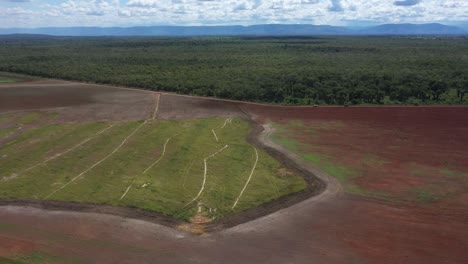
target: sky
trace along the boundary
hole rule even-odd
[[[397,23],[430,23],[435,22],[447,24],[468,26],[468,0],[119,0],[0,0],[0,28],[66,27],[71,26],[97,26],[101,27],[118,26],[124,27],[133,26],[172,25],[227,25],[278,24],[307,24],[345,26],[369,26],[378,24]]]

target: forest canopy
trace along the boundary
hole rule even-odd
[[[0,37],[0,71],[20,73],[38,76],[116,85],[230,99],[296,105],[328,104],[337,105],[360,104],[468,104],[468,41],[463,38],[433,37],[429,38],[405,37],[220,37],[174,38],[146,37],[98,37],[12,38]]]

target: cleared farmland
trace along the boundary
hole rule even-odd
[[[158,105],[157,120],[147,122],[113,154],[48,199],[59,201],[41,200],[0,199],[0,256],[20,261],[41,258],[46,262],[71,263],[141,263],[158,261],[162,263],[351,263],[465,263],[468,234],[466,202],[466,184],[465,174],[451,175],[455,170],[466,173],[467,107],[292,107],[272,106],[175,95],[53,80],[0,86],[0,128],[15,127],[15,132],[0,148],[9,148],[11,156],[16,152],[9,144],[16,141],[18,148],[17,160],[18,170],[39,164],[10,182],[18,181],[23,177],[44,176],[36,170],[69,162],[74,173],[51,177],[53,181],[37,184],[37,198],[42,199],[103,159],[120,146],[124,139],[147,120],[152,118]],[[224,204],[228,214],[235,214],[208,225],[203,236],[188,235],[181,226],[199,227],[195,224],[172,225],[174,220],[146,210],[129,208],[132,197],[140,191],[148,192],[146,205],[161,203],[153,200],[165,198],[157,193],[164,190],[144,179],[156,180],[157,176],[175,181],[187,175],[185,189],[192,195],[174,195],[182,207],[198,195],[202,186],[206,158],[207,168],[206,183],[198,200],[179,210],[182,219],[198,211],[198,201],[203,202],[202,211],[216,208],[209,200],[216,178],[232,177],[226,172],[236,165],[233,158],[220,169],[219,160],[228,155],[234,143],[223,133],[232,133],[246,147],[240,160],[248,165],[241,177],[245,180],[235,188],[233,200]],[[304,190],[238,213],[249,196],[264,200],[254,187],[265,160],[263,150],[292,171],[286,170],[276,163],[266,170],[273,176],[262,180],[261,187],[273,186],[268,179],[282,179],[292,186],[289,177],[302,174],[308,185]],[[438,196],[438,190],[450,190],[450,194],[441,200],[411,202],[415,196],[403,196],[410,200],[380,199],[379,193],[404,194],[394,187],[411,189],[421,179],[430,186],[439,185],[432,193]],[[346,167],[350,176],[341,181],[345,194],[328,180],[326,189],[314,188],[315,178],[307,176],[313,165],[332,174],[331,167]],[[182,154],[183,144],[188,144],[197,155],[192,165],[180,161],[182,156],[172,163],[174,171],[190,171],[186,174],[167,174],[159,167],[175,157],[174,150]],[[107,199],[99,204],[59,202],[71,190],[81,200],[91,200],[86,195],[104,194],[104,190],[110,190]],[[310,162],[303,163],[284,148],[270,149],[270,139],[288,138],[290,145],[279,142]],[[244,131],[235,127],[245,122],[234,118],[250,119],[253,131],[246,137],[251,146],[243,140],[249,128]],[[25,125],[18,125],[18,120],[32,112],[42,113],[39,117]],[[43,146],[30,160],[24,158],[28,144],[32,147]],[[230,209],[247,182],[253,168],[254,172],[234,212]],[[84,181],[92,180],[91,176],[102,178],[100,190]],[[371,195],[359,195],[352,186],[372,191]],[[412,161],[422,166],[413,171],[406,163]],[[140,149],[135,141],[142,142],[145,154],[132,152]],[[258,166],[254,168],[255,153],[254,146],[259,152]],[[134,174],[130,172],[132,162],[140,162]],[[174,124],[170,131],[163,132],[163,124]],[[2,179],[6,162],[1,161],[0,169]],[[105,205],[109,199],[121,206]],[[46,138],[50,144],[39,143],[40,138]],[[278,125],[274,134],[270,121]],[[134,180],[126,196],[119,200]],[[9,169],[7,177],[18,171]],[[187,128],[190,124],[200,124],[195,128]],[[110,189],[111,185],[117,185],[116,192]],[[387,161],[382,167],[376,161]],[[361,177],[352,177],[355,170]],[[207,158],[222,149],[215,157]],[[0,189],[7,188],[0,181]],[[82,132],[75,131],[83,125]]]
[[[0,199],[45,199],[49,200],[106,204],[133,207],[159,212],[180,219],[188,220],[198,213],[210,219],[218,219],[259,205],[287,194],[302,190],[306,185],[304,179],[289,172],[271,157],[246,142],[245,138],[250,129],[248,123],[239,119],[211,118],[207,119],[168,121],[160,120],[110,123],[106,122],[79,124],[63,124],[45,125],[26,131],[0,148],[1,179],[0,184]],[[258,163],[256,163],[256,154],[258,150]],[[236,199],[240,199],[235,207]]]

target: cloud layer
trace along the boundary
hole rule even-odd
[[[396,1],[395,0],[394,5],[399,6],[411,6],[419,4],[422,1],[420,0],[398,0],[400,1]]]
[[[468,20],[468,0],[462,0],[303,0],[128,0],[124,1],[114,0],[74,0],[54,1],[18,0],[0,0],[0,27],[33,27],[56,26],[122,26],[145,25],[206,25],[280,23],[297,23],[343,25],[358,25],[388,23],[413,23],[458,21],[463,22]]]

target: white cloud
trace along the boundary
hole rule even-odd
[[[0,3],[0,27],[70,26],[101,26],[166,25],[170,24],[185,25],[219,24],[293,23],[307,23],[341,25],[352,23],[352,21],[366,21],[370,23],[392,23],[409,22],[413,23],[453,21],[467,21],[468,0],[424,0],[420,1],[396,0],[131,0],[122,5],[120,0],[68,0],[59,4],[53,4],[42,5],[42,10],[26,9],[26,5],[18,3],[16,8],[2,8]],[[412,5],[395,5],[396,1],[411,3],[419,3]],[[29,16],[29,20],[19,21],[19,16]]]

